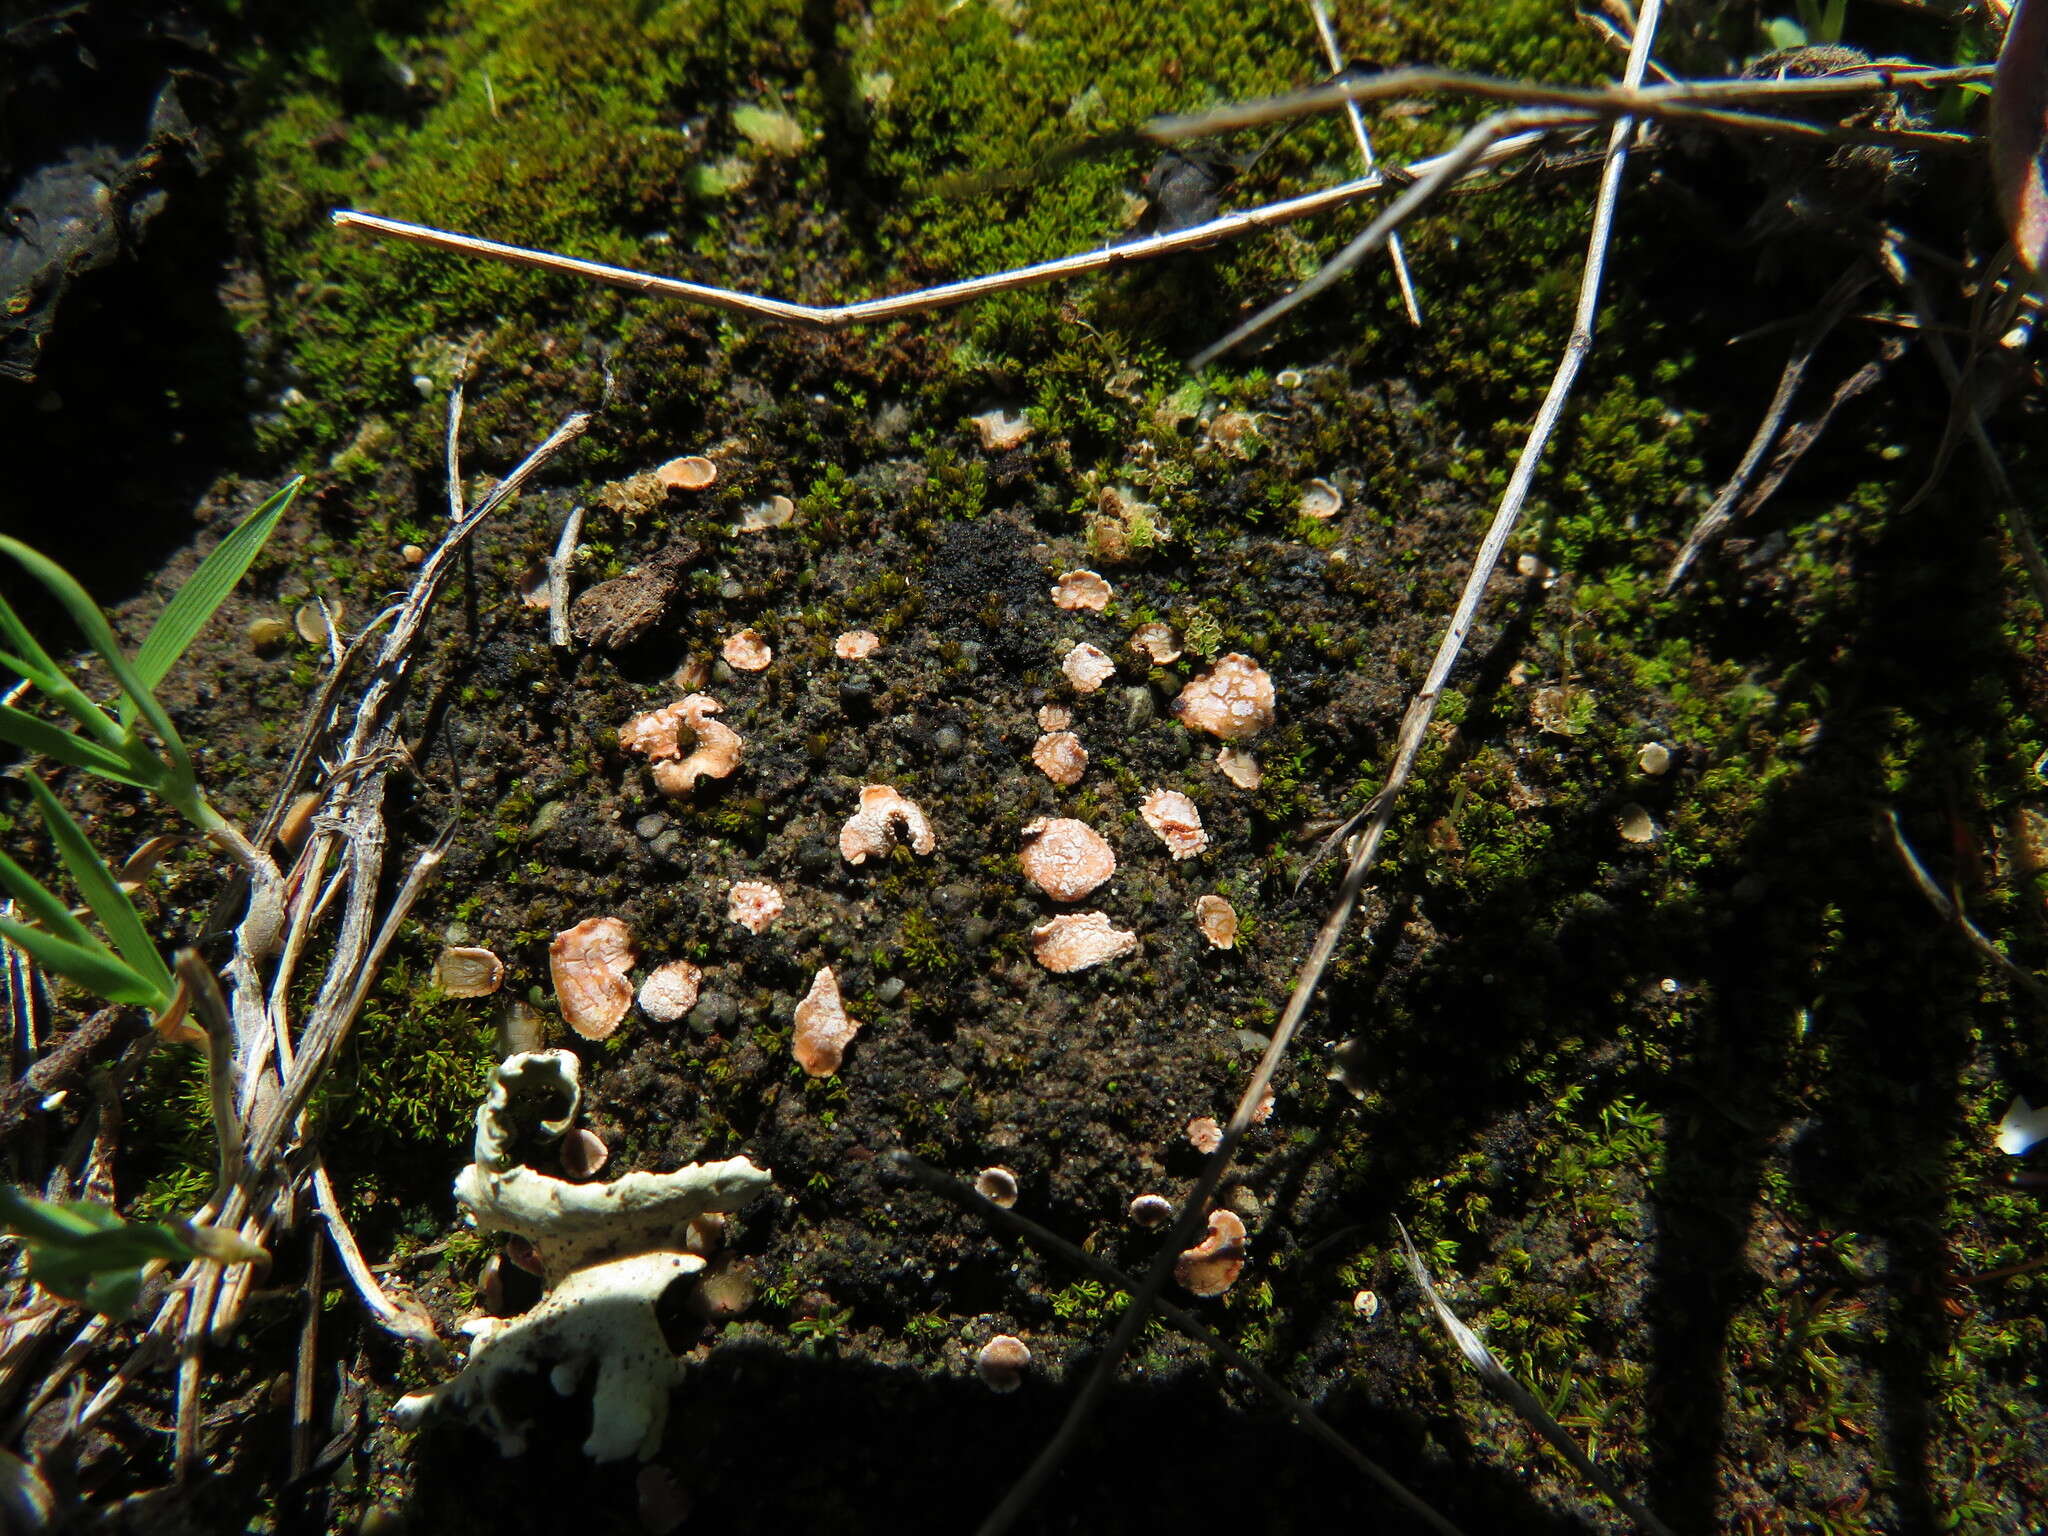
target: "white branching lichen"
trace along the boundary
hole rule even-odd
[[[478,1113],[473,1162],[454,1181],[457,1199],[478,1228],[522,1237],[530,1244],[549,1292],[531,1311],[513,1320],[483,1319],[469,1327],[473,1342],[468,1362],[454,1379],[401,1400],[393,1411],[402,1423],[413,1424],[438,1407],[459,1414],[492,1435],[506,1457],[524,1452],[531,1423],[521,1414],[524,1380],[543,1376],[563,1396],[590,1384],[593,1422],[583,1450],[597,1462],[651,1457],[659,1446],[681,1364],[667,1344],[654,1307],[672,1282],[703,1270],[705,1259],[683,1248],[687,1225],[713,1213],[737,1211],[766,1189],[771,1175],[743,1157],[656,1174],[636,1171],[604,1184],[576,1184],[541,1173],[519,1160],[561,1139],[574,1121],[581,1099],[577,1058],[564,1051],[512,1055],[495,1072],[488,1098]]]

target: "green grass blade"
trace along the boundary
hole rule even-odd
[[[293,480],[262,504],[217,545],[167,605],[134,658],[134,670],[145,686],[154,690],[247,571],[304,482],[302,477]]]
[[[87,738],[62,729],[15,707],[0,705],[0,739],[63,763],[124,783],[146,788],[147,784],[137,784],[128,761],[118,753]]]
[[[36,683],[38,687],[47,687],[46,678],[63,678],[62,670],[37,641],[4,598],[0,598],[0,636],[4,636],[10,649],[19,656],[8,656],[8,664]]]
[[[110,717],[87,697],[63,671],[45,672],[38,665],[10,652],[0,650],[0,666],[17,672],[53,704],[71,716],[103,743],[111,746],[122,736],[122,730]]]
[[[42,884],[6,854],[0,852],[0,883],[39,925],[58,936],[82,945],[105,947],[72,913],[68,904]]]
[[[23,775],[37,803],[54,844],[86,902],[100,922],[117,953],[130,968],[156,985],[166,1001],[176,988],[167,964],[157,951],[144,922],[107,863],[60,802],[36,774]]]
[[[12,1185],[0,1184],[0,1231],[39,1242],[64,1244],[105,1229],[106,1224],[91,1213],[68,1204],[57,1204],[40,1199]]]
[[[68,979],[111,1002],[143,1006],[160,1012],[170,1001],[170,994],[103,948],[90,948],[59,938],[45,930],[0,917],[0,936],[15,944],[46,969]]]
[[[145,685],[120,647],[103,611],[71,574],[39,552],[11,537],[0,536],[0,551],[10,555],[47,588],[76,623],[92,649],[102,658],[135,709],[139,710],[172,755],[174,768],[190,770],[182,740],[149,686]]]

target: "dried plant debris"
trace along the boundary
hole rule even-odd
[[[652,635],[666,619],[680,592],[685,574],[701,553],[701,547],[691,540],[677,540],[632,573],[597,584],[578,596],[570,606],[571,633],[579,640],[609,651],[625,649]]]

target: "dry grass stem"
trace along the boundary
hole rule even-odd
[[[745,293],[478,238],[353,210],[338,210],[331,216],[336,224],[451,252],[576,276],[652,296],[665,297],[815,331],[826,331],[949,307],[992,294],[1039,285],[1210,246],[1235,236],[1273,227],[1341,208],[1406,179],[1428,175],[1444,157],[1416,161],[1392,177],[1383,169],[1338,186],[1227,215],[1183,231],[1139,239],[996,274],[957,281],[889,297],[836,306],[814,306]],[[1537,147],[1543,134],[1502,135],[1465,168],[1475,173],[1511,161]]]
[[[1404,1226],[1395,1222],[1408,1269],[1439,1322],[1483,1382],[1554,1448],[1587,1482],[1621,1510],[1648,1536],[1674,1536],[1669,1527],[1624,1493],[1591,1458],[1536,1397],[1509,1372],[1485,1344],[1445,1303]]]
[[[2048,985],[2007,956],[1971,919],[1962,904],[1959,893],[1944,891],[1906,838],[1895,811],[1888,807],[1883,813],[1884,828],[1893,847],[1916,886],[1943,921],[1953,927],[1966,943],[2043,1008],[2048,1010]]]
[[[574,506],[567,515],[554,551],[547,564],[547,587],[549,595],[548,623],[550,645],[565,650],[572,642],[570,619],[570,573],[584,520],[584,507]]]
[[[1399,235],[1389,236],[1387,249],[1408,318],[1418,328],[1423,323],[1412,279]],[[1309,0],[1309,8],[1333,74],[1341,77],[1349,66],[1323,0]],[[1362,110],[1356,101],[1346,101],[1345,106],[1347,120],[1360,155],[1361,169],[1370,176],[1376,168],[1376,159]]]
[[[1782,429],[1796,393],[1802,385],[1817,349],[1839,325],[1856,299],[1877,276],[1858,261],[1843,273],[1805,322],[1785,364],[1772,399],[1738,467],[1691,530],[1664,577],[1664,591],[1670,591],[1682,579],[1698,555],[1717,541],[1736,519],[1736,505]]]

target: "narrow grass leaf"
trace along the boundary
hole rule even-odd
[[[59,974],[111,1002],[161,1009],[169,1000],[165,991],[104,948],[90,948],[62,939],[44,929],[0,917],[0,936],[16,945],[49,971]]]
[[[115,721],[89,699],[62,670],[46,670],[37,663],[7,651],[0,651],[0,665],[19,674],[56,706],[68,714],[103,743],[112,748],[125,734]]]
[[[0,1231],[34,1241],[49,1243],[71,1242],[107,1228],[109,1218],[118,1219],[110,1209],[79,1202],[59,1204],[37,1198],[11,1185],[0,1184]]]
[[[87,738],[65,730],[13,706],[0,706],[0,739],[33,752],[123,783],[143,788],[150,787],[135,778],[128,760],[109,748]]]
[[[10,648],[25,660],[12,656],[7,657],[8,664],[41,687],[46,687],[46,679],[63,677],[61,669],[36,640],[4,598],[0,598],[0,636],[4,636]]]
[[[0,852],[0,882],[35,922],[58,936],[79,944],[104,949],[104,945],[72,914],[69,904],[38,881],[10,857]]]
[[[168,1000],[175,987],[168,965],[155,948],[146,925],[103,857],[61,803],[36,774],[24,775],[58,852],[86,902],[100,922],[115,949],[130,968],[159,987],[159,1003]]]
[[[173,756],[176,765],[185,766],[184,746],[169,718],[122,651],[104,613],[76,579],[50,559],[16,539],[0,535],[0,551],[10,555],[51,592],[79,628],[91,648],[101,657],[127,696],[125,703],[140,711]]]
[[[257,508],[217,545],[171,600],[134,657],[134,672],[145,686],[154,690],[249,569],[304,482],[297,477]]]

